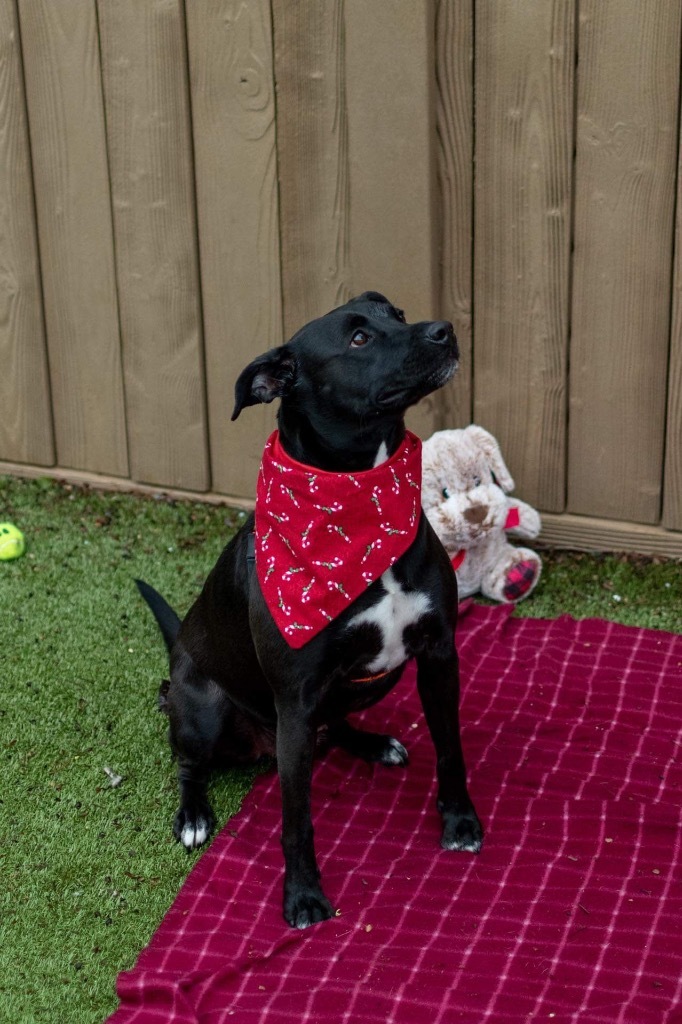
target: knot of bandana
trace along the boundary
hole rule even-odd
[[[408,431],[402,444],[388,460],[373,469],[352,473],[327,472],[296,462],[285,453],[276,430],[266,442],[258,479],[255,518],[255,552],[256,572],[264,598],[282,635],[293,649],[302,647],[353,602],[407,550],[417,534],[421,508],[421,440]]]

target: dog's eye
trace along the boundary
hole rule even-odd
[[[396,308],[395,310],[395,314],[398,320],[403,323],[406,323],[405,315],[403,310]]]
[[[447,487],[442,488],[442,494],[443,498],[447,500],[448,499],[450,498],[450,493]]]
[[[353,335],[351,341],[351,347],[361,347],[368,343],[370,339],[368,335],[362,330],[357,330]]]
[[[476,487],[480,486],[482,482],[480,477],[476,476],[475,478],[474,476],[473,483],[474,487]]]

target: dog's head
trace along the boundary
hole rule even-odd
[[[236,383],[233,421],[246,406],[281,398],[283,407],[317,425],[339,422],[363,425],[386,418],[402,417],[406,409],[447,382],[457,369],[458,349],[452,326],[448,321],[406,323],[403,313],[378,292],[366,292],[301,328],[288,343],[261,355],[242,371]]]

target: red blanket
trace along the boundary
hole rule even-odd
[[[440,851],[434,784],[434,759],[410,668],[390,698],[364,715],[367,725],[389,730],[408,745],[412,762],[406,769],[367,765],[335,750],[317,764],[312,787],[316,843],[326,893],[340,912],[337,918],[299,933],[286,927],[281,915],[280,801],[276,775],[261,777],[242,808],[199,861],[136,967],[118,978],[121,1005],[111,1024],[283,1024],[507,1022],[546,1021],[556,1024],[671,1024],[682,1021],[682,925],[680,724],[682,708],[682,637],[596,621],[514,619],[506,607],[469,607],[457,628],[463,681],[462,717],[472,796],[487,832],[480,856]]]

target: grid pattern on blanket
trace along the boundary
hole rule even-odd
[[[515,619],[505,607],[466,606],[457,631],[463,679],[462,720],[471,792],[487,832],[480,856],[439,850],[433,752],[417,697],[413,665],[390,697],[364,715],[365,726],[389,730],[409,746],[411,762],[407,769],[367,765],[334,750],[317,763],[312,786],[316,843],[325,891],[339,911],[338,917],[301,933],[287,928],[281,916],[280,801],[276,774],[261,777],[238,816],[227,825],[198,863],[137,966],[119,977],[120,1007],[111,1024],[215,1024],[233,1021],[254,1024],[391,1022],[395,1024],[551,1021],[555,1024],[675,1024],[682,1021],[680,727],[682,707],[682,638],[598,621]]]

